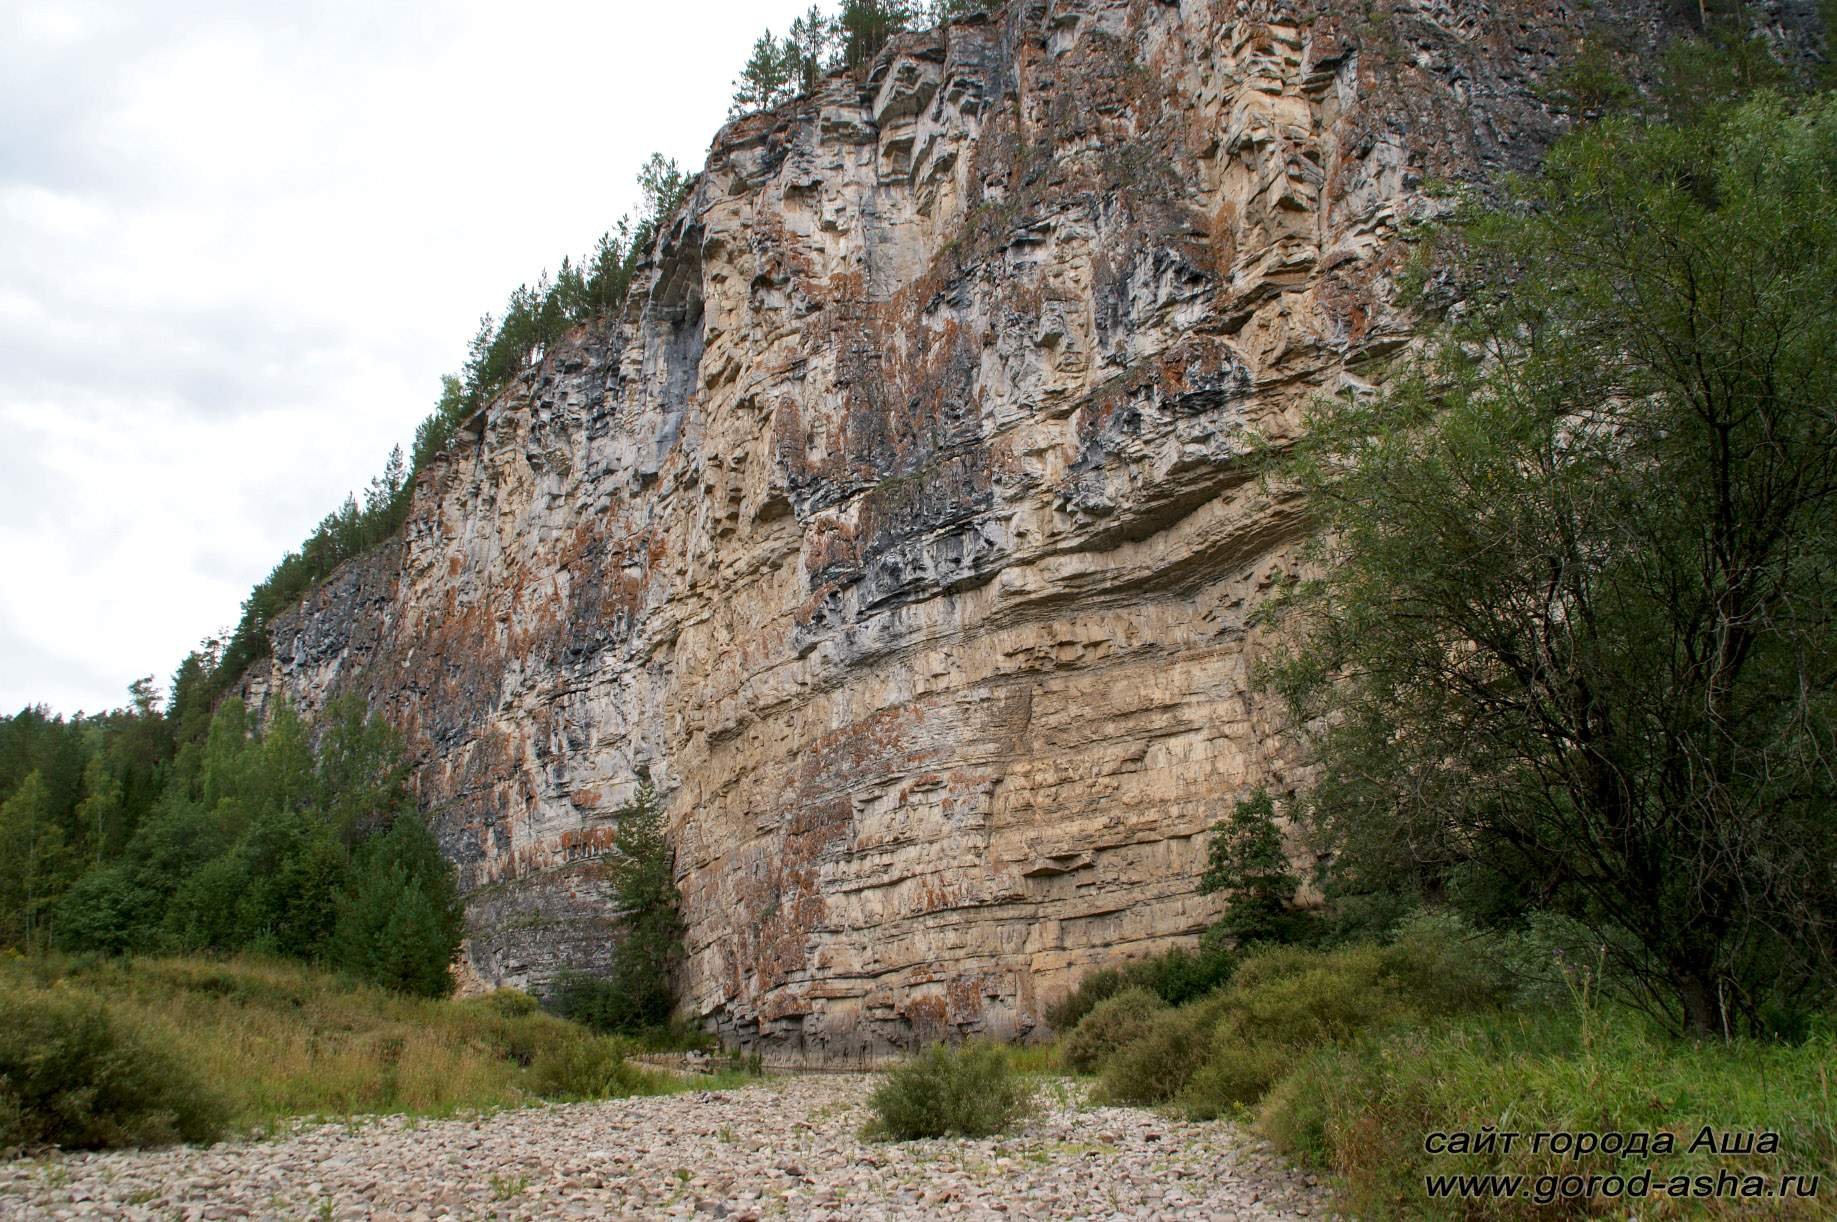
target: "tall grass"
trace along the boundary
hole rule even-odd
[[[541,1012],[527,995],[508,991],[469,1001],[419,999],[366,986],[291,962],[245,958],[220,961],[185,959],[106,959],[0,958],[0,990],[18,1005],[48,1008],[77,1003],[101,1015],[123,1039],[167,1059],[223,1110],[235,1130],[261,1129],[292,1117],[396,1112],[435,1116],[536,1102],[680,1090],[677,1079],[639,1069],[625,1060],[630,1044]]]
[[[1319,1049],[1268,1092],[1258,1110],[1257,1127],[1281,1149],[1340,1176],[1347,1209],[1369,1218],[1466,1217],[1531,1218],[1598,1215],[1826,1217],[1837,1190],[1837,1042],[1827,1035],[1795,1047],[1750,1041],[1696,1045],[1656,1033],[1637,1015],[1546,1012],[1489,1016],[1378,1035],[1349,1046]],[[1776,1181],[1781,1173],[1821,1175],[1821,1201],[1792,1199],[1629,1200],[1586,1195],[1540,1203],[1533,1196],[1445,1203],[1425,1199],[1426,1175],[1517,1173],[1527,1177],[1652,1172],[1655,1181],[1724,1169]],[[1616,1154],[1558,1155],[1521,1137],[1509,1151],[1455,1154],[1426,1152],[1424,1138],[1432,1132],[1480,1132],[1483,1126],[1514,1132],[1672,1133],[1678,1149],[1670,1156]],[[1779,1152],[1734,1154],[1689,1149],[1705,1125],[1719,1134],[1778,1133]]]
[[[1094,1006],[1061,1045],[1064,1060],[1099,1065],[1098,1098],[1109,1102],[1173,1106],[1191,1117],[1233,1114],[1250,1120],[1285,1153],[1336,1175],[1345,1212],[1367,1218],[1830,1217],[1837,1188],[1837,1038],[1828,1031],[1798,1045],[1745,1041],[1694,1043],[1676,1040],[1615,998],[1596,971],[1566,972],[1572,990],[1558,1004],[1542,981],[1527,990],[1524,963],[1536,946],[1475,934],[1447,915],[1423,914],[1405,924],[1395,942],[1319,949],[1268,948],[1247,953],[1228,984],[1187,1005],[1157,1011],[1138,994],[1122,1015],[1116,998]],[[1518,1195],[1431,1196],[1429,1176],[1523,1175]],[[1820,1176],[1817,1198],[1778,1195],[1783,1175]],[[1643,1139],[1579,1151],[1572,1134],[1644,1135]],[[1428,1138],[1438,1134],[1494,1135],[1448,1152]],[[1625,1178],[1648,1172],[1660,1191],[1629,1198]],[[1671,1134],[1672,1152],[1653,1154],[1659,1133]],[[1692,1194],[1674,1199],[1667,1192],[1677,1176]],[[1763,1133],[1777,1134],[1778,1149],[1762,1146]],[[1741,1196],[1764,1183],[1772,1196]],[[1521,1134],[1507,1147],[1497,1134]],[[1714,1146],[1698,1144],[1706,1126]]]

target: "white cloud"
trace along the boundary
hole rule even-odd
[[[0,712],[42,699],[65,712],[123,704],[127,683],[149,670],[165,677],[198,638],[233,621],[246,591],[348,491],[362,487],[432,405],[440,374],[456,369],[479,316],[564,253],[580,254],[636,202],[633,174],[653,149],[698,168],[751,42],[768,23],[781,30],[809,1],[629,6],[597,3],[402,5],[316,0],[291,5],[15,3],[0,3],[0,314]]]

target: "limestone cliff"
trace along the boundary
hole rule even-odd
[[[484,981],[541,985],[565,967],[602,963],[617,933],[595,861],[610,849],[613,813],[646,769],[667,794],[690,942],[680,990],[686,1012],[729,1035],[847,1051],[957,1031],[1024,1032],[1087,965],[1188,939],[1217,915],[1196,889],[1208,828],[1253,784],[1291,785],[1278,714],[1252,692],[1252,609],[1291,562],[1299,507],[1267,498],[1241,462],[1250,435],[1288,436],[1311,397],[1361,383],[1411,335],[1394,295],[1410,225],[1444,205],[1424,185],[1533,164],[1556,127],[1537,90],[1583,36],[1577,9],[1559,0],[1330,0],[1319,13],[1267,0],[1015,0],[1002,13],[899,39],[863,77],[832,76],[811,98],[725,127],[622,320],[572,335],[493,402],[419,483],[404,538],[346,567],[273,630],[273,658],[244,683],[252,700],[282,693],[310,711],[339,691],[358,691],[406,731],[419,756],[419,786],[470,899],[469,969]],[[1658,20],[1623,14],[1627,37],[1649,37]]]

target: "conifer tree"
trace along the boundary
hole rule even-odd
[[[789,43],[782,45],[768,29],[755,43],[749,58],[735,82],[735,90],[729,111],[730,117],[770,108],[784,99],[791,83],[790,66],[787,54],[791,49]]]

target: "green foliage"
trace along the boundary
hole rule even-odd
[[[1015,1074],[1002,1047],[987,1043],[970,1043],[959,1046],[935,1045],[891,1070],[870,1099],[874,1117],[869,1130],[872,1135],[901,1141],[932,1137],[985,1137],[1006,1131],[1032,1111],[1032,1089]]]
[[[1211,1032],[1220,1010],[1222,994],[1214,995],[1154,1016],[1139,1036],[1115,1050],[1105,1060],[1095,1097],[1105,1103],[1132,1105],[1157,1105],[1169,1102],[1182,1091],[1209,1050]]]
[[[225,699],[202,733],[168,772],[165,787],[116,856],[100,855],[72,885],[56,887],[35,910],[6,904],[0,911],[48,911],[57,944],[68,949],[110,953],[185,950],[254,951],[334,965],[361,979],[410,992],[441,996],[450,988],[449,968],[463,929],[454,876],[405,789],[405,762],[399,741],[385,723],[368,716],[361,702],[341,701],[328,708],[317,751],[301,721],[285,706],[276,710],[264,735],[254,734],[240,701]],[[39,791],[22,787],[21,810]]]
[[[1230,979],[1237,962],[1235,952],[1210,939],[1196,952],[1177,947],[1145,959],[1133,961],[1114,968],[1103,968],[1082,978],[1070,994],[1045,1009],[1046,1020],[1056,1031],[1067,1032],[1076,1027],[1100,1002],[1130,988],[1145,990],[1171,1005],[1178,1005],[1205,995]]]
[[[796,50],[788,41],[782,45],[768,28],[755,43],[751,54],[735,83],[735,91],[730,106],[730,117],[770,108],[791,97],[794,81],[791,66],[787,61],[787,52]]]
[[[998,0],[931,0],[927,4],[900,0],[843,0],[836,16],[827,16],[815,4],[792,23],[783,39],[767,30],[756,42],[735,83],[729,117],[766,110],[814,90],[826,72],[860,68],[871,62],[894,34],[919,26],[942,24],[952,19],[1001,7]]]
[[[53,810],[52,799],[41,773],[33,770],[0,806],[0,923],[0,941],[28,945],[40,940],[51,906],[69,885],[78,865]]]
[[[1074,1028],[1101,1002],[1119,993],[1126,987],[1122,971],[1115,968],[1103,968],[1085,975],[1068,995],[1060,1000],[1045,1007],[1044,1016],[1055,1031],[1068,1032]]]
[[[1427,358],[1395,375],[1384,394],[1323,407],[1283,468],[1317,514],[1319,578],[1299,586],[1289,607],[1300,644],[1273,673],[1299,725],[1316,727],[1310,818],[1337,871],[1330,894],[1404,892],[1453,901],[1480,922],[1507,927],[1541,907],[1587,927],[1654,1014],[1695,1033],[1780,1029],[1822,1004],[1837,979],[1837,879],[1827,867],[1837,850],[1837,786],[1827,762],[1837,731],[1837,538],[1829,509],[1837,493],[1836,314],[1821,304],[1837,298],[1837,106],[1829,97],[1729,99],[1741,91],[1703,78],[1665,101],[1672,122],[1632,114],[1601,118],[1558,144],[1540,180],[1518,184],[1514,207],[1469,217],[1447,248],[1463,308]]]
[[[0,1150],[45,1144],[88,1149],[212,1140],[220,1134],[226,1117],[223,1104],[197,1082],[184,1065],[126,1033],[95,1002],[27,987],[0,992]]]
[[[843,0],[836,20],[839,66],[848,69],[862,68],[871,62],[893,35],[907,29],[918,14],[913,4],[905,0]]]
[[[411,811],[398,815],[388,831],[365,841],[354,856],[351,885],[338,903],[326,961],[366,981],[413,995],[444,997],[452,988],[451,966],[464,932],[464,915],[452,869],[420,817]]]
[[[577,973],[561,978],[551,1003],[558,1013],[597,1030],[634,1033],[667,1025],[672,1007],[671,972],[682,951],[683,926],[674,876],[674,858],[667,841],[662,800],[646,777],[634,797],[617,812],[616,857],[609,868],[614,900],[620,912],[621,935],[609,977],[599,978]]]
[[[1078,1023],[1066,1037],[1061,1047],[1061,1057],[1066,1067],[1078,1073],[1095,1073],[1114,1052],[1144,1035],[1153,1017],[1167,1009],[1167,1003],[1153,993],[1138,987],[1129,987],[1099,1002]]]
[[[226,959],[63,957],[0,957],[0,1148],[14,1141],[81,1142],[84,1124],[106,1134],[111,1114],[118,1129],[109,1141],[206,1140],[225,1119],[233,1132],[262,1131],[287,1118],[401,1112],[436,1115],[523,1104],[542,1098],[581,1098],[683,1089],[687,1083],[619,1064],[625,1045],[542,1012],[527,995],[510,990],[463,1002],[412,996],[354,982],[347,976],[277,959],[234,957]],[[39,1066],[29,1100],[14,1089],[16,1064]]]
[[[1274,801],[1265,789],[1237,802],[1230,818],[1213,828],[1207,867],[1198,886],[1202,894],[1225,893],[1230,905],[1215,928],[1218,933],[1240,946],[1261,942],[1296,942],[1306,940],[1312,931],[1310,915],[1292,908],[1301,881],[1291,868],[1276,819]]]
[[[1584,118],[1594,118],[1626,106],[1636,100],[1636,91],[1618,65],[1612,48],[1599,38],[1584,43],[1569,62],[1552,75],[1548,98],[1556,107],[1572,115]]]
[[[1508,993],[1495,959],[1476,953],[1467,943],[1469,932],[1456,921],[1431,916],[1410,923],[1396,942],[1387,946],[1358,945],[1326,950],[1273,946],[1247,954],[1228,985],[1195,1004],[1149,1016],[1138,1037],[1108,1055],[1100,1085],[1100,1098],[1135,1105],[1176,1102],[1189,1114],[1204,1119],[1253,1102],[1305,1052],[1321,1046],[1341,1043],[1367,1030],[1496,1008]]]
[[[1419,1028],[1394,1029],[1305,1056],[1264,1098],[1257,1112],[1257,1127],[1286,1153],[1340,1177],[1343,1210],[1367,1218],[1472,1217],[1473,1201],[1440,1204],[1425,1199],[1426,1174],[1636,1174],[1650,1168],[1659,1183],[1679,1173],[1798,1174],[1837,1176],[1837,1120],[1829,1100],[1829,1068],[1837,1051],[1828,1035],[1796,1047],[1750,1040],[1702,1045],[1667,1039],[1624,1010],[1610,1023],[1588,1010],[1477,1017]],[[1423,1147],[1427,1133],[1478,1132],[1483,1125],[1519,1132],[1670,1132],[1677,1135],[1677,1153],[1560,1155],[1532,1150],[1529,1137],[1483,1154],[1428,1154]],[[1776,1132],[1783,1139],[1779,1154],[1726,1157],[1687,1150],[1705,1124],[1722,1133]],[[1560,1211],[1527,1198],[1489,1200],[1487,1217],[1548,1218]],[[1603,1200],[1562,1202],[1561,1216],[1627,1213],[1626,1203]],[[1816,1202],[1774,1201],[1767,1216],[1822,1216]]]
[[[531,1084],[544,1098],[560,1100],[608,1098],[643,1093],[651,1076],[627,1062],[625,1046],[613,1038],[601,1036],[548,1045],[537,1054],[531,1066]]]

